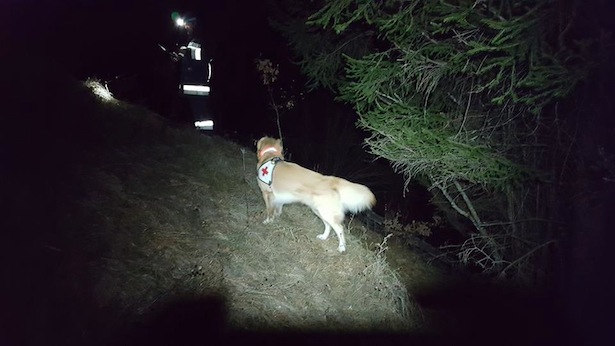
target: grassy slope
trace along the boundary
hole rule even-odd
[[[51,344],[186,344],[205,343],[220,334],[264,343],[286,337],[307,337],[313,343],[341,341],[336,335],[350,333],[357,342],[382,344],[381,333],[375,339],[366,338],[364,331],[392,332],[409,333],[427,331],[453,341],[469,337],[481,343],[499,341],[570,340],[571,325],[567,325],[560,309],[551,309],[549,296],[445,278],[415,254],[389,241],[386,259],[379,253],[381,237],[350,221],[347,254],[337,254],[335,236],[324,242],[315,239],[323,225],[304,206],[287,206],[279,222],[265,227],[261,222],[263,205],[254,177],[255,163],[253,148],[243,148],[222,138],[201,136],[190,129],[175,129],[147,110],[123,103],[102,104],[87,88],[67,79],[59,68],[42,68],[43,62],[22,60],[0,66],[5,83],[0,84],[5,103],[0,115],[0,208],[5,214],[0,220],[1,270],[4,279],[0,305],[0,344],[36,345]]]
[[[4,314],[9,330],[17,334],[19,343],[40,344],[55,340],[70,343],[116,343],[120,340],[176,340],[221,331],[267,331],[322,332],[410,331],[418,329],[422,319],[399,277],[377,250],[378,238],[354,222],[350,227],[347,254],[337,254],[335,234],[325,242],[315,239],[323,224],[304,206],[287,206],[280,221],[268,226],[261,224],[263,205],[254,176],[256,162],[253,151],[217,137],[202,136],[189,129],[170,128],[161,119],[143,109],[125,104],[101,104],[87,89],[50,72],[49,80],[58,80],[50,94],[33,99],[12,89],[15,106],[8,118],[13,132],[3,132],[2,139],[12,146],[6,153],[10,166],[2,185],[8,192],[2,200],[12,230],[9,251],[4,253],[7,277],[11,277],[8,305],[17,315]],[[430,268],[416,257],[403,266],[429,277]],[[32,127],[33,120],[44,124]]]

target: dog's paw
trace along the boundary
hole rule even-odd
[[[263,222],[263,224],[269,224],[273,222],[273,218],[268,218],[270,217],[266,218]]]
[[[316,237],[321,240],[325,240],[327,239],[327,235],[321,234]]]
[[[338,247],[338,251],[341,253],[345,252],[346,248],[345,249],[345,245],[339,245]]]

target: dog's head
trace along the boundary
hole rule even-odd
[[[258,141],[256,145],[257,149],[257,157],[259,162],[269,158],[275,157],[279,157],[283,158],[283,148],[281,140],[269,137],[263,137]]]

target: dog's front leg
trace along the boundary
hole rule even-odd
[[[281,215],[282,211],[283,204],[276,204],[274,207],[274,217],[277,217]]]
[[[272,192],[268,191],[262,191],[263,198],[265,202],[266,206],[266,219],[262,222],[266,224],[272,222],[275,216],[274,200],[274,196]]]

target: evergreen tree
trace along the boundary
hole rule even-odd
[[[339,94],[338,99],[351,104],[359,115],[358,125],[372,134],[365,142],[372,153],[390,161],[393,167],[405,177],[407,182],[418,180],[434,193],[434,201],[467,241],[446,248],[456,252],[459,260],[500,276],[533,277],[543,272],[539,263],[556,234],[549,230],[553,216],[548,206],[554,203],[555,173],[564,164],[565,148],[567,144],[557,106],[587,76],[594,63],[589,56],[597,41],[572,39],[570,35],[577,8],[564,8],[555,1],[523,0],[519,1],[389,0],[332,0],[311,2],[298,5],[278,0],[272,24],[285,34],[298,57],[301,68],[310,79],[310,86],[330,88]]]

